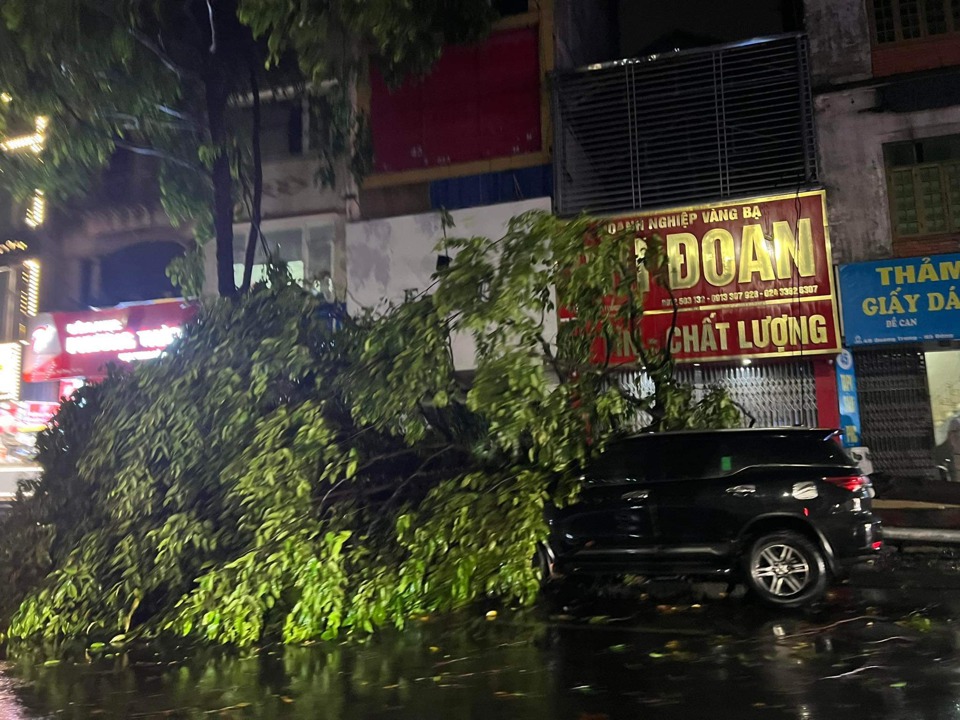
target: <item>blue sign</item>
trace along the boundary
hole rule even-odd
[[[926,257],[906,258],[839,266],[839,279],[845,342],[846,346],[860,346],[887,343],[912,343],[960,338],[960,253]]]
[[[849,350],[844,349],[837,358],[835,363],[837,382],[839,411],[841,420],[842,442],[845,447],[855,447],[860,445],[861,425],[855,373],[853,357]]]

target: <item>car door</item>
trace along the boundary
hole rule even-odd
[[[652,494],[656,497],[655,524],[662,557],[695,565],[724,566],[734,550],[739,531],[748,519],[760,513],[763,493],[752,474],[745,476],[739,472],[736,433],[724,434],[677,433],[664,439],[661,475],[652,486]]]
[[[594,463],[589,466],[581,480],[582,484],[578,501],[562,513],[560,529],[563,543],[568,551],[584,561],[593,560],[600,563],[630,563],[632,558],[641,558],[655,552],[655,540],[650,509],[651,491],[645,479],[643,463],[643,443],[633,439],[613,445]]]

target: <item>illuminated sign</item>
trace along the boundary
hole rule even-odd
[[[19,399],[22,344],[15,342],[0,344],[0,400],[15,400]]]
[[[914,343],[960,339],[960,264],[960,254],[944,254],[927,257],[903,258],[839,266],[839,276],[846,343],[853,346],[893,343]]]
[[[84,381],[82,379],[73,378],[69,379],[60,380],[58,397],[67,399],[71,398],[74,393],[85,385]]]
[[[158,357],[163,348],[168,346],[181,335],[182,329],[177,326],[173,327],[163,324],[157,328],[149,328],[133,331],[125,329],[123,322],[118,319],[97,321],[76,321],[66,325],[65,352],[71,355],[111,352],[118,352],[120,360],[149,359]]]
[[[0,255],[18,252],[25,252],[28,250],[28,246],[25,242],[18,240],[8,240],[6,241],[0,242]]]
[[[9,153],[14,153],[22,151],[28,151],[35,154],[39,154],[43,149],[46,138],[46,133],[49,123],[48,118],[41,116],[35,118],[33,133],[9,138],[0,142],[0,150]]]
[[[38,155],[42,152],[46,143],[49,118],[42,116],[37,116],[34,120],[34,133],[0,140],[0,151],[10,154],[27,152]],[[36,189],[27,209],[25,221],[29,227],[36,228],[43,224],[46,218],[46,198],[42,189]],[[7,103],[11,102],[13,98],[7,93],[0,93],[0,101]]]
[[[28,344],[23,367],[24,381],[37,382],[77,377],[91,379],[104,378],[107,364],[149,360],[159,357],[181,334],[183,325],[195,315],[197,306],[177,300],[130,304],[120,308],[78,313],[42,313],[30,323]]]
[[[677,359],[686,361],[717,360],[750,357],[778,357],[839,352],[839,334],[823,191],[818,191],[661,211],[605,220],[608,231],[637,230],[637,253],[645,252],[645,239],[658,234],[666,251],[670,289],[658,286],[642,270],[639,279],[640,289],[647,292],[640,328],[643,341],[655,348],[670,347]],[[629,331],[615,332],[609,360],[614,363],[633,363],[638,359]],[[598,360],[607,357],[605,341],[599,337],[594,352]],[[677,322],[673,328],[674,301],[677,307]]]

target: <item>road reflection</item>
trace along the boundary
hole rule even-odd
[[[207,717],[362,719],[484,718],[601,720],[615,718],[792,718],[812,720],[858,717],[921,720],[960,719],[960,665],[949,597],[931,607],[897,597],[868,596],[848,591],[835,596],[825,609],[815,614],[775,613],[741,599],[705,600],[601,597],[524,615],[501,611],[494,621],[479,612],[452,619],[417,621],[402,633],[384,633],[364,644],[332,644],[303,648],[267,648],[251,655],[208,649],[186,650],[147,646],[121,653],[12,648],[0,685],[0,718],[62,718]]]

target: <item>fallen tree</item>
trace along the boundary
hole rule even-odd
[[[527,606],[537,598],[541,577],[530,561],[547,531],[542,512],[546,502],[563,503],[576,492],[570,473],[640,413],[655,428],[733,425],[737,410],[720,390],[695,403],[690,389],[673,381],[671,356],[638,336],[643,299],[637,285],[633,239],[614,236],[584,246],[584,237],[601,231],[586,219],[564,222],[542,212],[515,217],[504,237],[449,240],[453,261],[439,273],[430,292],[384,311],[332,323],[323,303],[275,268],[269,282],[235,301],[211,300],[171,354],[76,392],[37,443],[44,474],[15,505],[0,534],[0,600],[11,638],[172,634],[246,646],[270,638],[298,642],[402,623],[415,614],[449,611],[486,597]],[[597,345],[614,327],[632,334],[657,388],[646,398],[610,379],[614,369],[597,357]],[[476,370],[468,384],[453,371],[451,337],[471,335],[477,346]],[[643,262],[656,278],[665,271],[656,241],[651,238]],[[555,327],[556,292],[577,318]]]

